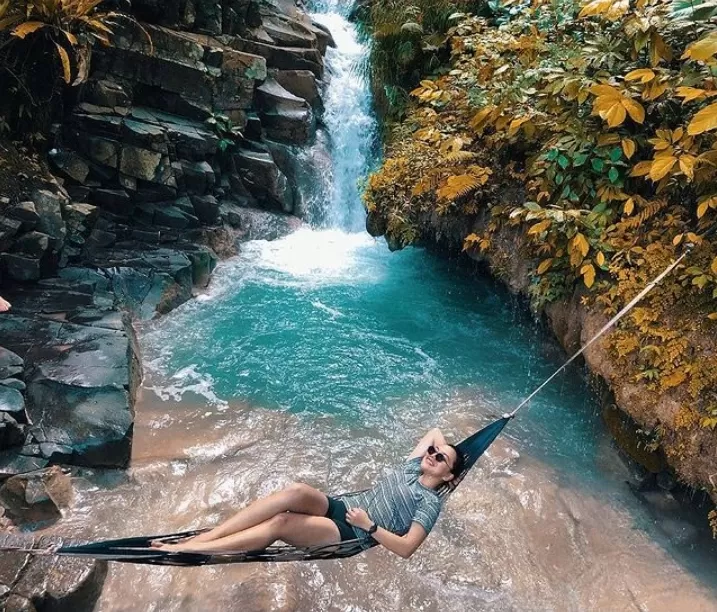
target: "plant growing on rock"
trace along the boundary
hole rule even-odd
[[[239,144],[243,139],[243,134],[240,128],[234,125],[231,119],[226,115],[214,113],[205,122],[214,132],[219,139],[218,148],[222,153],[229,152]]]
[[[10,106],[4,109],[7,113],[15,109],[15,119],[37,119],[36,113],[46,122],[55,102],[61,99],[62,88],[58,86],[58,80],[74,87],[84,82],[88,76],[93,45],[97,43],[108,45],[113,28],[122,19],[134,21],[129,15],[101,9],[102,0],[0,0],[0,86],[14,94],[15,100],[5,102]]]

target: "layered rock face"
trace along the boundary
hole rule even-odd
[[[296,189],[291,179],[292,150],[312,140],[321,108],[320,90],[326,47],[333,44],[330,34],[290,2],[260,3],[250,0],[133,0],[131,19],[115,27],[111,46],[94,49],[88,79],[52,133],[47,161],[0,142],[0,294],[12,303],[12,311],[0,314],[0,515],[18,524],[28,520],[53,520],[63,511],[50,492],[52,463],[110,467],[127,467],[131,454],[134,397],[141,379],[141,366],[130,320],[158,317],[190,298],[195,287],[206,285],[218,258],[234,253],[237,238],[274,238],[296,228]],[[0,569],[0,604],[13,609],[89,609],[104,577],[104,569],[95,564],[57,565],[20,554],[4,556]],[[51,573],[67,574],[74,587],[38,576]]]

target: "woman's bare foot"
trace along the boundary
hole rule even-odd
[[[9,302],[1,297],[0,298],[0,312],[6,312],[10,310],[11,306],[10,302]]]

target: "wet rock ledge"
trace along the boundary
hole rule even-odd
[[[330,34],[289,1],[268,3],[251,0],[133,0],[132,13],[140,23],[117,26],[112,46],[95,49],[89,78],[53,129],[47,151],[37,154],[0,139],[0,294],[12,303],[12,311],[0,315],[0,531],[19,527],[39,529],[60,516],[68,495],[56,495],[67,485],[57,465],[125,468],[130,461],[135,395],[141,380],[141,361],[131,322],[160,316],[191,298],[196,288],[206,286],[218,259],[235,254],[242,239],[275,238],[298,227],[301,204],[292,178],[297,148],[313,140],[322,110],[320,95],[326,47],[333,44]],[[6,610],[91,610],[107,570],[99,563],[4,552],[0,558],[0,608]]]

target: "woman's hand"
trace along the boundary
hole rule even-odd
[[[362,509],[358,508],[352,508],[347,511],[346,518],[347,523],[351,525],[367,531],[372,527],[373,523],[366,512]]]

